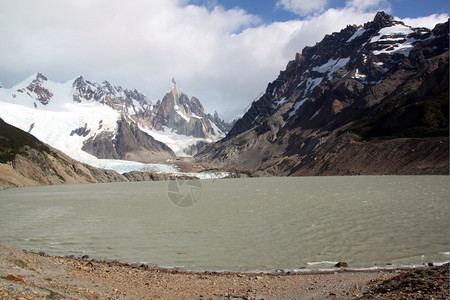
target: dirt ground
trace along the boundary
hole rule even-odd
[[[274,274],[214,273],[215,272],[195,273],[154,268],[117,262],[91,260],[87,258],[61,257],[49,256],[43,253],[31,253],[25,250],[12,249],[0,245],[0,299],[171,299],[353,299],[357,298],[396,299],[410,299],[407,294],[394,292],[408,292],[395,284],[395,279],[403,276],[407,276],[400,281],[415,285],[414,295],[421,295],[427,298],[423,292],[427,291],[437,299],[448,299],[448,264],[443,266],[437,271],[430,267],[425,267],[418,270],[411,270],[407,273],[403,270],[383,270],[359,272],[336,268],[335,272],[322,273]],[[424,290],[420,290],[422,275],[413,272],[429,272],[430,281]],[[413,281],[407,274],[415,274]],[[436,278],[438,273],[443,285]]]

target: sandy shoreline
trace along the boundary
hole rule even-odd
[[[402,299],[395,297],[395,291],[388,288],[386,293],[373,290],[390,282],[403,274],[418,272],[430,272],[431,283],[438,286],[435,291],[429,291],[430,295],[436,295],[435,299],[448,299],[448,264],[437,268],[425,267],[409,271],[397,270],[348,271],[339,268],[334,272],[316,272],[296,274],[258,274],[174,271],[116,262],[101,261],[77,258],[57,257],[0,246],[0,299],[13,299],[17,298],[30,299],[50,298],[55,299],[63,298],[84,299],[353,299],[357,298]],[[420,295],[425,296],[419,285],[415,284]],[[436,277],[437,271],[443,284],[439,283]],[[427,276],[418,275],[421,279]]]

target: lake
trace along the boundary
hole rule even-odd
[[[365,268],[419,265],[430,262],[449,261],[449,176],[338,176],[334,177],[299,177],[228,179],[191,181],[114,183],[28,187],[0,191],[0,243],[7,246],[45,252],[54,255],[88,255],[92,258],[118,260],[125,262],[144,262],[151,265],[193,270],[268,271],[279,269],[290,270],[332,268],[337,261],[346,261],[351,268]]]

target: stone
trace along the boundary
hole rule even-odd
[[[339,262],[334,266],[338,268],[340,268],[338,267],[343,268],[348,267],[348,263],[341,261]]]
[[[6,278],[7,279],[13,281],[19,282],[24,284],[28,284],[28,282],[23,278],[12,274],[8,274]]]

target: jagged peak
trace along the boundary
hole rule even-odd
[[[373,22],[379,23],[380,24],[384,26],[382,27],[386,27],[388,25],[393,23],[394,19],[394,17],[393,16],[388,14],[383,11],[379,11],[375,16]]]
[[[41,73],[37,73],[36,76],[36,80],[38,81],[42,81],[40,82],[45,81],[49,80],[46,78],[48,77],[46,77]]]

